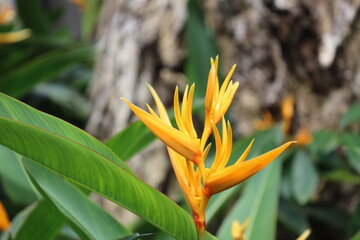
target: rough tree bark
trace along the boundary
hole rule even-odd
[[[219,48],[220,62],[225,73],[234,62],[238,67],[233,79],[241,83],[232,108],[232,118],[236,123],[237,134],[247,134],[254,130],[254,120],[259,118],[263,109],[277,106],[284,96],[293,95],[296,100],[296,115],[301,124],[307,124],[312,130],[327,127],[336,127],[339,119],[351,103],[360,99],[360,0],[355,0],[202,0],[201,4],[204,10],[206,21],[215,34]],[[90,88],[90,96],[93,102],[93,107],[87,130],[102,139],[106,139],[127,125],[133,117],[126,105],[118,100],[120,95],[141,106],[150,99],[145,83],[153,83],[163,99],[169,99],[175,84],[185,85],[185,76],[181,72],[186,54],[183,30],[187,16],[186,1],[154,0],[127,1],[123,0],[106,0],[104,4],[98,27],[97,45],[99,50],[93,84]],[[150,183],[158,186],[164,175]],[[151,158],[144,159],[140,156],[141,166]],[[161,164],[166,165],[167,160],[161,160]],[[143,174],[144,179],[152,174]]]
[[[359,83],[359,43],[358,45],[360,19],[359,8],[360,1],[336,0],[332,1],[322,0],[315,1],[307,0],[299,0],[285,1],[281,0],[225,1],[212,1],[203,1],[208,21],[216,32],[220,51],[226,61],[227,66],[232,62],[238,63],[238,69],[234,78],[241,83],[237,98],[236,111],[233,112],[233,117],[239,120],[238,131],[242,133],[250,133],[253,129],[253,119],[258,117],[262,109],[278,104],[282,98],[289,94],[295,96],[297,105],[296,112],[300,122],[308,124],[311,129],[330,127],[335,127],[340,117],[346,110],[350,102],[360,98]]]

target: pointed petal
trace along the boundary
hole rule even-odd
[[[181,114],[183,114],[183,119],[188,133],[195,139],[197,138],[197,134],[195,130],[192,118],[192,110],[193,98],[194,94],[195,86],[193,83],[190,88],[188,98],[186,102],[185,111]]]
[[[262,169],[267,165],[279,155],[288,147],[295,142],[288,142],[275,149],[257,157],[253,159],[233,165],[222,170],[209,176],[208,180],[205,184],[204,189],[205,192],[210,195],[218,193],[236,185],[240,183],[253,175]]]
[[[232,131],[231,126],[229,120],[227,123],[227,129],[224,130],[224,133],[226,130],[227,134],[222,138],[227,140],[225,145],[225,140],[223,140],[222,156],[222,160],[220,166],[219,164],[219,169],[223,169],[225,167],[229,160],[231,154],[232,148]],[[225,126],[225,123],[224,124]]]
[[[197,143],[190,137],[184,133],[166,124],[161,120],[155,117],[141,109],[136,106],[125,99],[120,98],[127,103],[132,110],[147,127],[162,141],[168,146],[183,156],[187,158],[187,159],[196,163],[201,160],[201,152],[199,147]]]
[[[255,139],[253,139],[248,146],[241,156],[239,158],[235,164],[239,163],[245,160],[248,155],[250,151],[252,146]]]
[[[215,61],[216,73],[218,73],[218,67],[219,59],[218,54],[215,58]]]
[[[213,117],[213,121],[217,124],[225,113],[226,113],[230,105],[233,100],[234,96],[239,85],[239,83],[237,82],[233,84],[231,83],[229,83],[229,85],[231,84],[231,88],[227,89],[223,96],[219,96],[222,98],[218,101],[221,101],[221,103],[217,103],[217,105],[218,109],[215,109],[215,113]]]
[[[182,156],[170,148],[168,147],[167,149],[176,177],[187,202],[190,206],[191,209],[196,209],[197,204],[192,193],[188,178],[189,178],[188,173],[187,175],[186,159]]]
[[[181,114],[180,108],[179,99],[178,87],[176,87],[174,95],[173,103],[174,101],[174,112],[176,123],[181,132],[186,132],[186,129],[184,124],[183,121]]]
[[[215,84],[216,78],[216,70],[214,64],[212,64],[211,69],[210,68],[208,79],[206,92],[204,104],[206,110],[209,111],[211,110],[212,104],[215,88],[216,82]]]
[[[220,165],[221,161],[222,155],[221,156],[222,143],[221,139],[220,134],[217,128],[213,122],[211,122],[211,126],[212,126],[213,133],[215,140],[215,144],[216,150],[215,157],[213,163],[211,167],[211,171],[215,172],[219,165]]]
[[[171,123],[168,115],[166,109],[163,104],[156,92],[151,85],[148,84],[148,88],[149,88],[152,95],[155,101],[155,103],[159,112],[160,118],[169,125],[171,125]]]
[[[220,89],[220,95],[223,95],[225,91],[225,90],[227,87],[236,68],[236,64],[234,64],[228,73]]]

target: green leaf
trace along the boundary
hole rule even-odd
[[[354,169],[355,170],[360,174],[360,144],[359,146],[353,147],[345,147],[344,149],[346,154],[348,158],[347,158],[349,163]]]
[[[16,3],[17,11],[22,21],[23,25],[27,28],[31,28],[35,33],[44,34],[48,33],[49,29],[49,21],[46,16],[45,12],[41,5],[41,1],[39,0],[27,0],[25,1],[21,0],[17,0]]]
[[[248,228],[246,231],[247,240],[270,240],[275,239],[278,199],[278,195],[281,167],[281,163],[280,158],[271,163],[263,170],[249,179],[246,184],[243,195],[241,197],[234,206],[220,227],[217,236],[221,239],[231,239],[231,225],[234,220],[238,220],[242,224],[249,217],[250,223]]]
[[[347,213],[343,210],[334,206],[333,204],[319,203],[316,205],[307,205],[305,208],[307,215],[312,218],[326,225],[328,229],[338,230],[343,232],[346,228],[349,222],[349,217]]]
[[[322,177],[326,180],[339,183],[348,184],[355,184],[360,185],[360,176],[354,174],[346,170],[342,169],[338,169],[327,173]]]
[[[208,73],[210,69],[210,57],[215,57],[217,53],[217,47],[216,49],[215,39],[210,29],[206,26],[201,8],[197,0],[189,0],[188,3],[188,20],[186,24],[186,43],[188,51],[188,56],[186,64],[186,74],[188,78],[188,83],[196,83],[195,93],[195,97],[201,97],[205,96],[206,89],[208,77]]]
[[[114,136],[106,143],[121,159],[126,160],[145,147],[154,140],[156,139],[155,135],[140,121],[136,121],[127,127],[122,131]]]
[[[43,130],[51,132],[57,135],[62,136],[70,140],[78,143],[89,149],[94,151],[109,159],[129,171],[131,171],[127,165],[123,163],[121,159],[107,147],[99,141],[87,133],[72,125],[68,123],[57,118],[37,110],[17,100],[5,95],[0,92],[0,116],[15,120],[31,125],[42,128]]]
[[[86,40],[90,40],[96,25],[99,14],[100,8],[101,10],[102,1],[98,0],[88,0],[86,3],[82,16],[82,37]]]
[[[142,239],[146,239],[146,238],[151,236],[155,234],[152,233],[149,233],[145,234],[135,233],[134,235],[120,239],[123,240],[131,240]]]
[[[356,134],[350,133],[345,133],[341,135],[340,141],[344,146],[344,150],[347,157],[347,159],[352,168],[359,173],[360,173],[360,136]]]
[[[360,103],[358,103],[353,105],[352,105],[346,113],[342,118],[339,123],[340,127],[344,128],[346,127],[352,123],[360,120]]]
[[[10,69],[18,65],[22,62],[32,57],[33,57],[37,50],[33,47],[22,46],[16,45],[12,45],[8,46],[0,45],[0,73],[4,73]]]
[[[130,235],[130,231],[120,224],[101,208],[90,200],[86,195],[72,185],[50,171],[28,160],[24,160],[24,164],[27,170],[34,179],[36,183],[41,189],[42,191],[67,218],[75,224],[91,239],[118,239],[118,238]]]
[[[296,152],[296,154],[292,162],[291,171],[291,179],[293,192],[293,196],[300,205],[307,203],[315,191],[318,184],[319,178],[317,171],[313,163],[307,154],[303,151]]]
[[[358,234],[356,234],[349,240],[360,240],[360,229],[357,233]]]
[[[11,202],[23,205],[27,205],[37,200],[37,198],[32,187],[20,162],[19,161],[19,155],[15,153],[11,150],[0,145],[0,174],[2,185],[7,197],[11,200]]]
[[[354,147],[359,146],[360,138],[360,136],[357,134],[346,132],[342,134],[341,133],[340,139],[340,143],[348,147]]]
[[[338,146],[339,142],[339,137],[337,133],[333,131],[329,130],[319,130],[321,131],[314,132],[313,135],[313,140],[309,146],[308,146],[311,151],[316,154],[324,154],[328,153],[333,150]]]
[[[50,240],[54,238],[60,230],[65,220],[63,216],[56,208],[53,204],[48,201],[44,200],[39,200],[22,211],[13,219],[12,224],[10,228],[5,235],[7,236],[2,236],[2,240],[6,239],[25,240],[39,240],[37,239],[45,240],[49,239]]]
[[[65,85],[48,83],[44,83],[35,87],[33,91],[36,95],[40,95],[49,99],[63,109],[67,113],[73,117],[73,118],[77,117],[85,122],[89,115],[91,106],[90,101],[78,92],[71,88]]]
[[[206,223],[209,224],[214,220],[217,215],[222,209],[237,192],[239,192],[241,185],[237,186],[229,189],[216,195],[211,198],[206,210]]]
[[[58,74],[62,73],[81,61],[92,56],[92,48],[86,45],[74,44],[68,47],[47,52],[33,59],[27,61],[11,71],[0,76],[0,91],[13,96],[18,97],[22,96],[38,83],[45,81],[50,80]]]
[[[353,212],[349,222],[347,225],[347,236],[351,236],[355,234],[356,234],[356,232],[360,233],[359,231],[360,227],[360,195],[357,200],[357,204],[354,212]]]
[[[85,147],[78,143],[63,137],[36,127],[13,120],[8,118],[0,117],[0,143],[54,172],[83,186],[105,197],[135,213],[154,225],[178,239],[196,239],[196,230],[191,216],[185,211],[168,198],[133,175],[118,165],[96,152]],[[211,235],[207,234],[207,239],[214,239]]]
[[[290,164],[284,164],[282,171],[281,181],[280,190],[280,195],[287,200],[292,199],[293,192],[292,188],[291,173],[291,169],[289,165]]]

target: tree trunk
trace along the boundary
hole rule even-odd
[[[178,82],[184,84],[184,76],[172,70],[180,67],[184,57],[182,42],[178,37],[186,20],[186,0],[169,1],[163,0],[142,1],[108,0],[104,3],[98,25],[97,44],[98,53],[93,82],[89,90],[90,97],[93,103],[91,114],[87,127],[87,131],[104,141],[128,125],[133,120],[133,115],[129,108],[119,97],[125,98],[141,107],[145,107],[145,102],[151,102],[149,91],[146,84],[157,85],[156,89],[162,98],[170,97],[166,92]],[[157,142],[133,158],[129,164],[139,177],[145,179],[151,186],[160,187],[169,170],[169,163],[163,145]],[[129,217],[114,204],[98,197],[98,201],[116,217],[123,222]]]

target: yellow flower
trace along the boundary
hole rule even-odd
[[[292,96],[288,96],[282,101],[281,106],[281,114],[283,121],[283,131],[285,134],[289,134],[292,120],[294,112],[294,99]]]
[[[296,240],[305,240],[310,236],[311,232],[311,231],[312,230],[308,229],[302,233]]]
[[[255,122],[255,128],[259,130],[264,130],[269,128],[275,124],[273,117],[269,111],[265,111],[263,114],[263,116],[262,120],[259,120]]]
[[[0,3],[0,25],[4,25],[10,22],[14,19],[15,15],[15,11],[14,8],[6,5],[1,5]]]
[[[1,231],[5,231],[9,228],[11,224],[5,209],[1,201],[0,202],[0,229]]]
[[[26,39],[30,36],[31,32],[29,29],[23,29],[17,31],[0,33],[0,44],[9,44],[18,42]],[[7,24],[13,20],[15,16],[15,11],[13,7],[4,4],[4,5],[0,4],[0,25],[4,25]]]
[[[245,240],[246,238],[244,234],[244,233],[247,228],[249,224],[249,218],[244,221],[243,225],[241,225],[239,221],[235,220],[232,223],[231,227],[231,231],[232,239],[235,240]]]
[[[0,44],[9,44],[18,42],[22,41],[26,39],[31,35],[31,31],[28,29],[22,29],[22,30],[11,32],[4,33],[0,33]]]
[[[292,137],[291,133],[290,135],[290,130],[293,123],[294,107],[295,101],[294,103],[294,99],[292,96],[285,97],[281,103],[281,115],[283,122],[283,132],[287,137],[291,138],[295,141],[300,145],[306,145],[310,144],[312,140],[312,136],[308,128],[304,126],[301,126]],[[264,130],[272,126],[275,122],[270,112],[266,111],[263,116],[263,120],[256,121],[256,128],[260,130]]]
[[[307,127],[302,126],[297,132],[294,137],[294,140],[298,142],[299,145],[307,145],[311,143],[312,141],[312,136]]]
[[[231,166],[226,166],[232,151],[232,132],[230,123],[225,121],[224,116],[228,109],[239,83],[232,83],[230,79],[235,69],[235,65],[232,67],[220,89],[217,76],[218,56],[215,61],[211,59],[211,66],[205,100],[204,104],[205,108],[205,120],[203,132],[200,140],[194,128],[192,117],[192,107],[194,92],[194,85],[185,88],[181,106],[180,104],[178,88],[175,89],[174,98],[174,113],[176,122],[178,128],[174,128],[171,123],[169,117],[163,104],[154,89],[149,86],[159,113],[158,115],[151,107],[147,105],[149,112],[144,111],[128,101],[123,99],[144,124],[161,140],[167,145],[168,152],[176,177],[188,203],[192,212],[194,221],[198,231],[199,238],[203,240],[205,229],[205,211],[209,200],[212,195],[220,192],[240,183],[258,172],[273,160],[294,142],[289,142],[267,153],[247,161],[245,161],[253,143],[252,141],[245,151],[239,158],[235,164]],[[216,151],[215,158],[210,168],[205,168],[205,161],[211,144],[206,145],[210,134],[214,133]],[[216,126],[222,118],[222,132],[221,136]]]

